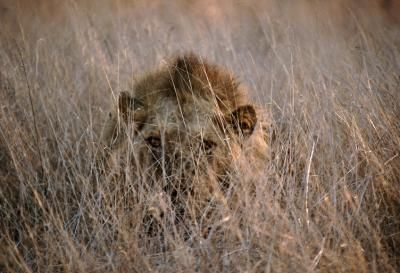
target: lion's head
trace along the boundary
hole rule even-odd
[[[175,59],[165,66],[154,72],[147,74],[138,80],[132,93],[124,92],[120,94],[116,111],[112,116],[103,138],[108,148],[112,153],[117,150],[124,153],[129,150],[130,157],[129,161],[135,172],[154,177],[158,180],[166,182],[164,187],[171,188],[175,191],[193,191],[193,185],[213,180],[218,182],[221,187],[226,187],[227,175],[247,148],[254,134],[258,119],[255,107],[249,102],[245,89],[240,86],[232,74],[193,55],[187,55]],[[265,147],[260,147],[253,152],[260,154]],[[205,183],[209,188],[211,184]]]

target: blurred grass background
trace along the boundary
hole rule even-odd
[[[400,267],[400,95],[400,1],[321,1],[313,0],[287,1],[126,1],[3,1],[0,7],[0,272],[297,272],[397,272]],[[236,187],[243,190],[237,209],[230,211],[230,220],[214,223],[215,230],[206,238],[187,241],[182,234],[166,229],[163,236],[151,236],[145,232],[143,209],[154,196],[154,191],[135,188],[140,181],[123,181],[117,185],[101,178],[93,164],[100,130],[116,94],[123,90],[132,90],[133,77],[157,66],[171,56],[188,51],[194,52],[233,71],[248,88],[254,101],[268,113],[279,137],[271,146],[272,160],[266,163],[263,176],[256,179],[257,194],[245,189],[252,176],[246,173]],[[196,235],[198,223],[192,223],[191,232]],[[230,208],[220,208],[221,215]]]

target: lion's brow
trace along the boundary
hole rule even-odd
[[[170,91],[170,88],[169,88],[165,87],[167,88],[153,89],[150,91],[146,90],[146,95],[154,95],[158,93],[166,93],[167,95],[167,91]]]

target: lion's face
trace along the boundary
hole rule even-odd
[[[126,92],[121,93],[118,102],[118,114],[123,124],[128,151],[133,154],[130,160],[132,167],[143,174],[152,176],[161,181],[173,181],[186,186],[202,179],[209,180],[215,178],[220,182],[234,165],[236,158],[240,156],[241,151],[247,140],[251,135],[257,122],[256,110],[248,103],[243,90],[239,89],[232,76],[219,68],[204,63],[196,57],[190,56],[177,59],[172,65],[165,69],[145,76],[136,85],[133,95]]]
[[[226,117],[221,112],[212,102],[195,97],[181,103],[174,97],[170,98],[161,96],[150,106],[144,106],[136,114],[143,110],[142,121],[130,119],[131,125],[137,123],[134,129],[128,136],[138,164],[150,173],[180,181],[189,179],[191,180],[200,178],[206,175],[214,175],[221,179],[232,165],[248,135],[241,130],[237,130],[239,126],[246,126],[247,130],[253,130],[255,122],[249,120],[247,125],[239,123],[238,116],[255,115],[254,109],[249,105],[241,107]]]

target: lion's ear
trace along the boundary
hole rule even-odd
[[[125,92],[121,92],[118,98],[118,108],[120,115],[124,121],[128,123],[129,122],[134,119],[135,121],[139,121],[141,120],[141,116],[143,116],[139,113],[144,111],[144,107],[143,103],[139,100],[133,97],[127,92],[123,91]]]
[[[256,111],[252,105],[244,105],[246,106],[241,106],[232,112],[228,118],[228,122],[229,122],[233,130],[236,134],[244,137],[245,138],[249,137],[253,132],[257,122],[257,116]]]

